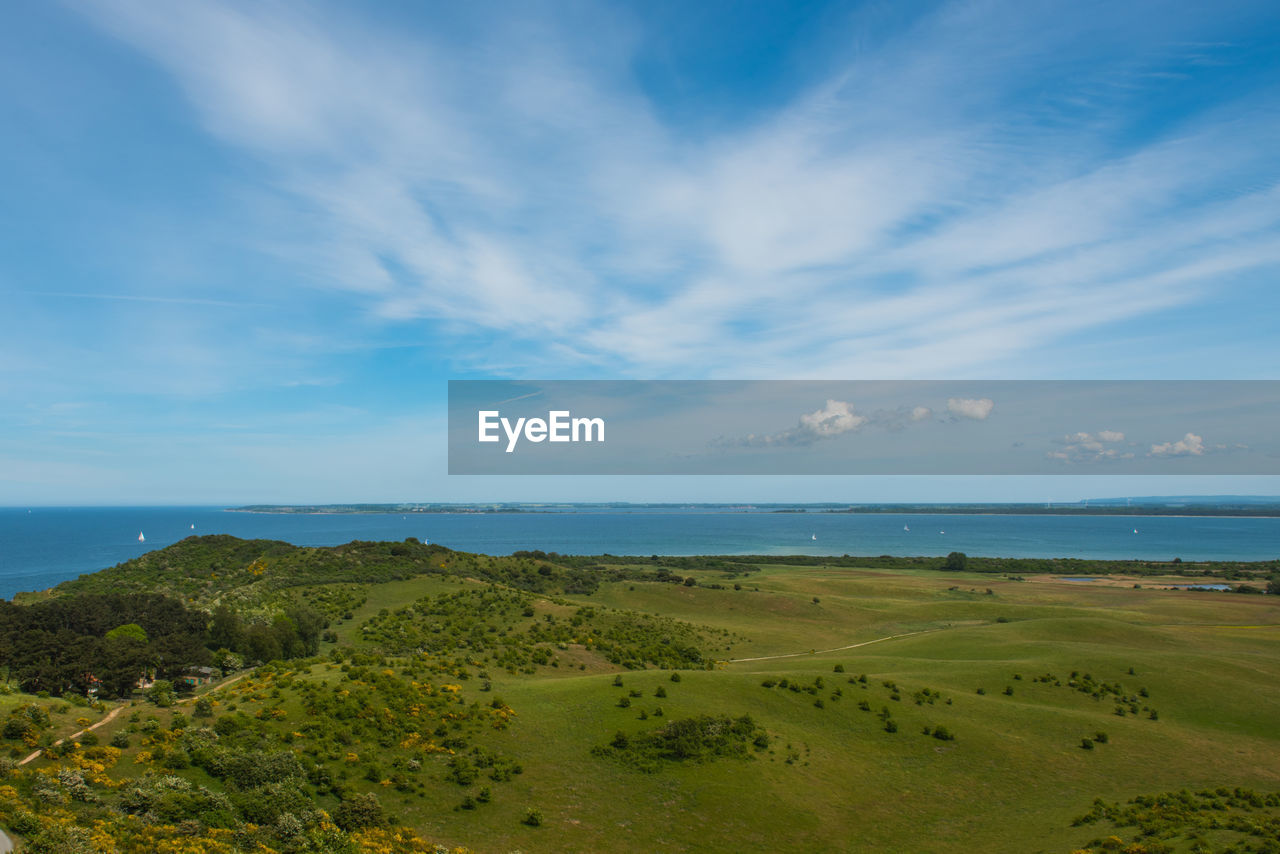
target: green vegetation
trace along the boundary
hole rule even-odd
[[[533,552],[507,557],[467,555],[416,543],[356,543],[330,550],[202,537],[0,609],[14,639],[40,625],[59,650],[136,650],[153,683],[85,696],[89,682],[30,683],[27,666],[65,664],[65,656],[38,663],[34,646],[0,645],[0,826],[34,852],[416,852],[463,846],[479,851],[1003,851],[1260,852],[1280,849],[1275,759],[1280,747],[1280,599],[1001,578],[968,556],[963,569],[942,570],[943,558],[892,568],[788,558],[574,558]],[[211,655],[214,680],[185,685],[178,661]],[[170,660],[175,626],[185,626],[188,654]]]
[[[658,771],[662,762],[708,761],[712,759],[730,757],[742,759],[749,758],[751,749],[763,750],[769,746],[770,740],[766,732],[758,727],[748,714],[735,718],[724,715],[701,715],[671,721],[659,728],[630,736],[619,730],[609,744],[593,747],[594,755],[618,759],[628,765],[647,772]]]
[[[1247,853],[1280,851],[1280,792],[1260,793],[1248,789],[1220,787],[1212,790],[1178,791],[1133,798],[1123,805],[1096,799],[1091,812],[1074,820],[1077,826],[1103,825],[1118,830],[1134,827],[1138,840],[1127,846],[1117,834],[1091,840],[1081,854],[1093,851],[1122,851],[1131,854],[1169,854],[1174,851]]]

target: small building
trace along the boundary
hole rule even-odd
[[[214,668],[204,666],[188,668],[179,681],[184,684],[194,688],[203,685],[211,683],[216,677],[220,675],[220,671]]]

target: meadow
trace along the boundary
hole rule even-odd
[[[1280,597],[1067,582],[983,573],[760,564],[752,573],[687,568],[673,584],[637,563],[584,592],[520,588],[461,570],[360,584],[357,596],[344,596],[316,656],[247,670],[236,680],[165,708],[137,697],[87,745],[61,748],[20,769],[13,760],[29,746],[0,740],[14,800],[0,809],[0,824],[38,837],[40,816],[134,833],[118,850],[155,850],[183,838],[189,850],[324,850],[320,837],[331,828],[354,851],[431,851],[435,845],[479,851],[1026,851],[1275,851],[1280,842]],[[155,780],[178,777],[208,792],[206,813],[159,809]],[[45,782],[76,763],[104,766],[90,798]],[[238,756],[281,756],[279,778],[237,779]],[[308,803],[279,794],[284,781],[294,781]],[[33,700],[9,694],[0,713]],[[314,601],[325,588],[311,586],[296,595]],[[134,804],[133,819],[120,820],[122,800]],[[373,804],[369,822],[352,810]]]

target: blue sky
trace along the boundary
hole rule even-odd
[[[875,379],[1273,379],[1280,356],[1275,317],[1280,316],[1280,12],[1273,3],[306,3],[17,3],[6,9],[0,53],[0,504],[431,500],[893,500],[1280,491],[1276,479],[446,478],[444,385],[448,378]]]

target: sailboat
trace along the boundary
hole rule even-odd
[[[816,538],[816,533],[812,534],[811,535],[811,540],[815,540],[816,542],[817,536]]]
[[[145,537],[143,532],[140,532],[137,538],[138,542],[145,542]]]
[[[194,530],[195,528],[195,526],[193,522],[190,526],[190,530]]]
[[[910,530],[908,525],[904,525],[904,529],[903,527],[904,532],[909,532]]]

